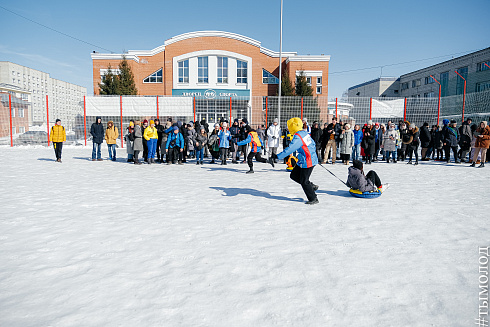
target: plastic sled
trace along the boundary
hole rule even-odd
[[[354,189],[350,189],[349,192],[352,196],[360,198],[376,198],[380,196],[381,196],[382,192],[379,189],[375,191],[365,192],[361,192],[358,190]]]

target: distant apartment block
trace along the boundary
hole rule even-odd
[[[399,78],[393,77],[381,77],[352,87],[348,88],[348,97],[354,97],[358,96],[361,97],[399,97]]]

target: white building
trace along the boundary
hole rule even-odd
[[[29,93],[29,101],[31,104],[31,109],[29,113],[29,125],[41,125],[46,123],[47,116],[46,109],[46,94],[48,97],[49,113],[50,122],[54,122],[57,118],[61,119],[66,129],[70,130],[74,127],[75,117],[78,114],[83,114],[83,98],[87,93],[86,88],[78,85],[73,84],[56,79],[50,77],[49,73],[44,72],[10,62],[6,61],[0,61],[0,83],[10,84],[19,88],[24,91]]]

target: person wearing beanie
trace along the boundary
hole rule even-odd
[[[158,136],[157,140],[156,149],[156,162],[163,162],[163,155],[164,151],[161,150],[163,150],[162,143],[164,139],[165,131],[165,126],[163,126],[158,118],[156,118],[155,120],[154,118],[155,127],[157,131],[157,136]],[[166,143],[166,139],[165,137],[165,141]]]
[[[472,133],[471,128],[472,122],[471,118],[468,118],[467,120],[463,122],[459,129],[460,136],[460,140],[459,144],[460,148],[460,156],[459,156],[462,162],[466,162],[466,158],[471,149]]]
[[[372,170],[365,175],[364,176],[363,163],[358,160],[354,160],[352,166],[348,170],[348,176],[346,185],[351,188],[355,190],[359,190],[361,192],[368,192],[375,191],[383,186],[380,179],[376,172]]]
[[[178,126],[173,126],[173,132],[168,136],[166,144],[167,160],[167,165],[179,163],[177,164],[182,165],[182,153],[184,148],[185,142],[183,137]]]
[[[187,146],[187,150],[189,151],[189,158],[191,159],[195,158],[195,139],[197,135],[197,132],[192,122],[190,122],[187,126],[187,132],[185,136],[185,142]]]
[[[142,136],[143,150],[143,157],[145,162],[148,162],[148,158],[147,160],[148,154],[148,147],[147,140],[143,137]],[[147,119],[144,119],[143,122],[142,131],[144,135],[144,132],[147,127],[148,127],[148,123],[149,123]]]
[[[232,126],[231,125],[230,131],[232,138],[230,141],[230,150],[233,164],[237,164],[237,154],[238,148],[237,141],[240,136],[240,129],[238,119],[235,119]]]
[[[97,116],[95,121],[91,126],[90,133],[92,137],[93,144],[92,157],[92,161],[102,161],[101,154],[101,146],[104,140],[105,132],[104,133],[104,128],[101,121],[101,117]]]
[[[135,165],[139,165],[143,164],[139,161],[138,157],[140,152],[143,151],[143,140],[142,142],[143,137],[143,133],[141,125],[141,121],[137,120],[134,125],[133,138],[133,161]]]
[[[153,120],[150,121],[150,125],[146,128],[145,128],[143,136],[146,141],[148,149],[147,160],[148,164],[152,164],[155,163],[155,157],[158,138],[158,133]]]
[[[483,121],[479,123],[479,127],[476,131],[475,152],[474,150],[473,161],[470,167],[475,167],[477,159],[479,154],[481,154],[481,162],[479,168],[484,168],[486,159],[486,154],[490,146],[490,128],[488,125],[487,121]]]
[[[202,125],[198,134],[196,134],[194,141],[195,145],[196,157],[196,165],[203,165],[204,152],[204,148],[207,146],[208,142],[208,137],[204,127]]]
[[[212,159],[210,163],[213,164],[216,162],[214,161],[219,159],[219,147],[220,141],[219,136],[220,130],[220,126],[217,122],[215,125],[214,123],[214,128],[211,133],[209,137],[208,142],[209,149],[211,156]]]
[[[422,149],[421,152],[421,161],[429,161],[428,155],[429,157],[430,153],[431,152],[428,153],[431,143],[431,133],[429,129],[429,124],[425,121],[423,125],[420,129],[420,144]]]
[[[361,145],[364,149],[365,154],[366,158],[366,164],[371,164],[374,156],[375,150],[375,126],[372,125],[372,120],[368,121],[367,125],[363,130],[363,137]]]
[[[445,126],[443,127],[442,134],[443,141],[445,154],[445,160],[448,164],[450,161],[450,152],[452,149],[454,159],[457,164],[461,163],[458,157],[458,146],[460,139],[460,134],[457,128],[457,124],[455,120],[452,120],[449,125],[446,124],[447,118],[444,121]]]
[[[279,125],[279,119],[275,118],[273,121],[272,125],[267,129],[267,138],[269,150],[269,156],[270,158],[271,156],[275,163],[277,163],[277,149],[278,149],[281,137],[281,129]]]
[[[248,135],[248,130],[250,130],[250,127],[248,126],[248,122],[246,118],[243,118],[241,123],[240,126],[240,135],[238,139],[240,141],[247,139]],[[247,161],[247,145],[243,145],[238,147],[237,158],[237,160],[240,160],[241,154],[242,152],[244,157],[244,158],[242,162],[240,163],[246,163]]]
[[[248,135],[246,139],[237,143],[240,147],[248,144],[250,147],[250,151],[247,157],[247,161],[249,168],[248,174],[254,173],[253,166],[253,157],[259,162],[265,163],[268,161],[261,157],[261,149],[263,146],[263,140],[258,136],[257,132],[247,125],[247,131]]]
[[[277,155],[278,159],[281,160],[285,158],[294,152],[298,152],[298,160],[296,165],[291,172],[290,177],[292,180],[301,185],[304,192],[307,198],[306,204],[311,205],[319,203],[316,193],[318,186],[312,183],[309,179],[314,168],[318,163],[318,158],[316,152],[316,146],[310,135],[303,129],[303,123],[300,118],[296,117],[288,120],[287,125],[289,131],[293,136],[292,140],[287,148]]]
[[[389,163],[390,161],[390,154],[392,157],[393,163],[397,163],[396,150],[396,146],[398,139],[398,134],[395,128],[395,124],[391,123],[388,127],[387,131],[383,134],[383,140],[382,147],[384,151],[385,155],[386,162]]]
[[[53,144],[55,154],[56,158],[56,162],[62,163],[61,159],[63,143],[64,142],[66,141],[66,134],[65,129],[61,124],[61,120],[57,118],[54,126],[52,126],[51,131],[49,136],[50,140]]]
[[[322,130],[319,126],[319,124],[316,120],[312,125],[311,134],[310,134],[312,138],[315,142],[316,145],[316,149],[317,157],[321,158],[320,157],[321,151],[321,144]]]
[[[126,133],[124,137],[126,145],[127,155],[128,155],[127,162],[133,162],[134,152],[133,146],[134,140],[134,121],[130,119],[129,125],[126,130]]]
[[[418,165],[418,147],[420,143],[419,138],[419,130],[418,128],[414,123],[410,124],[407,133],[407,138],[404,142],[407,146],[407,153],[409,157],[409,162],[408,160],[407,164],[412,164],[413,153],[414,155],[415,153],[415,165]]]
[[[340,153],[342,161],[344,165],[348,165],[354,144],[354,134],[350,128],[350,124],[347,123],[344,125],[344,129],[339,136],[339,137],[341,141],[340,148]]]
[[[115,127],[113,121],[109,121],[107,125],[107,127],[105,131],[105,138],[108,148],[109,155],[109,159],[113,161],[116,161],[116,145],[117,139],[119,136],[119,132],[117,127]]]
[[[337,156],[337,142],[340,138],[340,134],[342,133],[342,127],[337,122],[336,117],[333,117],[331,123],[329,124],[324,132],[324,138],[326,138],[326,144],[324,157],[322,163],[323,164],[328,163],[329,155],[331,151],[332,164],[335,164]]]
[[[221,165],[226,165],[227,163],[226,162],[228,154],[228,150],[230,146],[230,141],[232,137],[231,133],[228,129],[228,125],[227,122],[223,122],[222,127],[219,133],[218,132],[219,145],[219,149],[221,160]]]

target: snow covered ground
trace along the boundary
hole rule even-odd
[[[62,164],[54,162],[53,149],[40,147],[0,147],[0,160],[2,188],[0,223],[0,326],[406,326],[473,326],[478,309],[478,246],[490,246],[489,209],[490,168],[478,169],[460,165],[422,162],[419,166],[379,163],[370,165],[390,187],[379,199],[367,200],[350,197],[344,185],[319,166],[313,172],[312,181],[320,185],[318,206],[305,206],[301,187],[291,181],[283,165],[274,169],[266,164],[256,164],[256,174],[246,176],[247,165],[150,165],[135,166],[123,162],[124,150],[118,149],[119,162],[93,162],[89,160],[91,148],[64,147]],[[328,165],[329,169],[345,180],[348,166]]]

